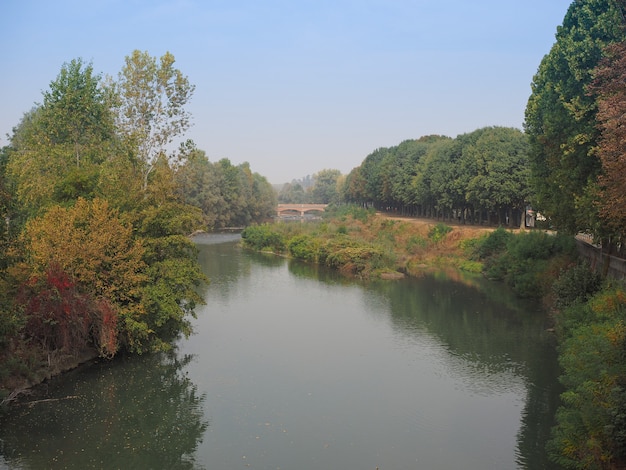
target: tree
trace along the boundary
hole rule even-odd
[[[596,212],[589,194],[593,190],[600,168],[600,162],[593,152],[598,136],[595,97],[588,93],[586,88],[592,80],[592,73],[602,56],[602,51],[606,45],[624,39],[623,16],[620,2],[601,0],[580,0],[572,3],[556,35],[556,41],[549,53],[544,57],[532,82],[532,92],[526,108],[525,130],[529,138],[531,171],[539,209],[549,216],[560,230],[574,233],[583,230],[593,230]]]
[[[364,205],[368,204],[365,187],[366,183],[361,170],[361,166],[354,168],[347,176],[344,184],[343,185],[342,199],[347,202]]]
[[[68,145],[74,157],[76,167],[80,167],[83,159],[90,156],[92,160],[101,160],[103,156],[101,149],[103,145],[111,140],[114,130],[113,116],[110,109],[112,102],[112,97],[110,89],[101,85],[101,75],[94,73],[92,63],[84,64],[82,59],[74,59],[68,64],[64,64],[56,80],[51,82],[49,90],[44,93],[42,124],[51,144],[55,145]]]
[[[251,206],[252,220],[255,222],[261,222],[271,218],[275,213],[277,202],[277,196],[273,187],[265,177],[256,172],[252,173],[252,197]]]
[[[191,117],[185,108],[194,91],[195,87],[182,72],[174,67],[175,57],[168,52],[160,58],[159,62],[147,53],[136,50],[131,55],[126,57],[125,65],[119,75],[117,86],[119,97],[119,106],[117,124],[123,135],[131,142],[137,153],[137,158],[141,166],[143,191],[147,189],[149,175],[153,171],[158,156],[167,153],[168,147],[176,137],[183,134],[191,126]]]
[[[225,205],[219,182],[220,176],[217,168],[208,159],[205,152],[194,148],[188,155],[183,164],[177,168],[174,175],[177,185],[177,190],[182,200],[191,205],[200,208],[205,220],[205,226],[210,230],[224,226],[221,211]]]
[[[453,209],[462,207],[465,201],[464,193],[463,189],[459,187],[458,182],[460,172],[460,168],[458,164],[462,154],[462,146],[461,141],[458,137],[457,139],[443,140],[436,143],[430,149],[426,158],[426,168],[427,178],[430,183],[430,194],[432,195],[434,206],[437,211],[437,217],[441,213],[444,219],[448,216],[450,216]]]
[[[288,183],[284,184],[280,191],[278,195],[278,202],[283,203],[302,204],[306,202],[307,198],[307,194],[305,193],[304,189],[300,183],[294,181],[293,183]]]
[[[528,150],[526,137],[521,131],[512,128],[494,127],[487,127],[474,132],[474,139],[466,144],[463,149],[461,162],[463,183],[466,199],[474,208],[497,214],[499,224],[505,214],[510,215],[511,209],[516,209],[521,213],[530,197],[529,181],[530,173],[528,166],[527,155]]]
[[[30,282],[48,275],[48,282],[41,286],[39,295],[51,286],[59,290],[59,282],[64,285],[67,298],[78,302],[75,312],[79,313],[81,306],[89,304],[83,295],[98,307],[97,312],[103,317],[111,317],[111,312],[121,320],[122,339],[127,345],[136,339],[131,337],[123,325],[129,321],[143,322],[144,311],[141,307],[142,289],[148,279],[145,274],[144,249],[141,240],[134,239],[132,226],[122,222],[117,212],[109,207],[107,202],[97,198],[90,202],[81,198],[70,208],[54,206],[42,216],[32,219],[26,224],[23,239],[28,266],[31,273]],[[54,299],[47,295],[43,297],[49,304]],[[150,326],[144,323],[144,330],[151,331]],[[40,308],[32,310],[45,314]],[[71,285],[64,282],[66,278]]]
[[[324,169],[314,175],[315,184],[311,189],[311,194],[310,198],[312,203],[319,203],[326,204],[338,201],[337,183],[338,179],[341,175],[341,171],[334,169]]]
[[[623,145],[626,140],[626,130],[623,121],[626,110],[626,41],[609,46],[605,57],[598,67],[593,85],[594,93],[598,95],[598,118],[601,134],[598,144],[597,153],[602,165],[602,173],[599,177],[599,201],[600,213],[606,225],[606,231],[610,234],[614,244],[620,241],[623,249],[626,232],[626,193],[624,189],[626,185],[626,150]]]
[[[79,197],[94,198],[98,181],[98,166],[111,154],[116,142],[113,115],[111,111],[112,95],[110,88],[102,84],[100,75],[94,73],[92,64],[84,64],[79,58],[64,64],[56,80],[51,82],[49,90],[44,93],[44,102],[26,114],[12,133],[7,173],[15,183],[15,189],[18,200],[29,216],[55,203],[67,203]]]

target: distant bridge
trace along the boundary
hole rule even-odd
[[[329,204],[278,204],[277,209],[277,216],[298,215],[303,217],[307,214],[318,212],[323,212],[328,205]]]

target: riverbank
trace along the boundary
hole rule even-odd
[[[482,271],[482,262],[471,258],[472,247],[496,229],[493,227],[464,225],[455,223],[450,224],[435,220],[397,217],[353,207],[338,209],[343,212],[325,216],[323,221],[301,224],[286,222],[249,227],[242,234],[243,245],[258,251],[268,251],[308,262],[324,265],[337,270],[345,275],[368,279],[378,278],[393,279],[405,276],[420,276],[425,270],[434,269],[439,270],[452,268],[477,273]]]
[[[0,391],[4,392],[0,398],[0,413],[2,407],[18,400],[21,396],[29,394],[30,389],[39,385],[52,378],[89,363],[97,359],[100,356],[95,348],[86,348],[76,354],[65,354],[60,351],[46,355],[38,355],[32,351],[29,354],[25,355],[31,363],[36,361],[38,365],[24,366],[22,374],[4,377],[0,384]]]

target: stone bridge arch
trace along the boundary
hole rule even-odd
[[[303,217],[307,214],[318,212],[324,212],[328,204],[278,204],[277,209],[277,214],[279,217],[283,216],[287,214],[297,214],[301,217]]]

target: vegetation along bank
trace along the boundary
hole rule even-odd
[[[552,47],[539,64],[525,112],[524,130],[490,126],[457,137],[425,136],[375,150],[345,177],[335,170],[321,170],[310,192],[297,183],[285,186],[277,196],[265,178],[252,171],[247,163],[233,165],[227,158],[211,163],[204,152],[182,138],[191,121],[185,108],[195,89],[168,52],[158,59],[138,50],[127,57],[117,79],[105,80],[79,58],[64,65],[38,105],[24,114],[0,155],[0,400],[10,404],[16,392],[90,356],[110,357],[120,352],[143,353],[167,349],[178,334],[190,334],[198,284],[207,282],[197,265],[195,249],[188,235],[198,229],[251,226],[273,216],[277,201],[350,204],[360,207],[316,224],[257,225],[244,231],[244,243],[256,249],[265,249],[333,267],[348,275],[364,278],[416,275],[429,267],[452,266],[506,282],[521,296],[542,298],[554,319],[565,388],[549,448],[554,461],[567,469],[626,469],[626,296],[623,284],[594,271],[576,259],[573,237],[580,232],[592,238],[606,256],[626,257],[626,127],[622,125],[626,107],[626,4],[617,0],[575,0],[569,7]],[[514,234],[510,229],[525,224],[529,206],[542,213],[553,236],[542,231]],[[369,209],[446,221],[422,225],[371,215]],[[467,238],[466,227],[486,224],[507,227]]]

